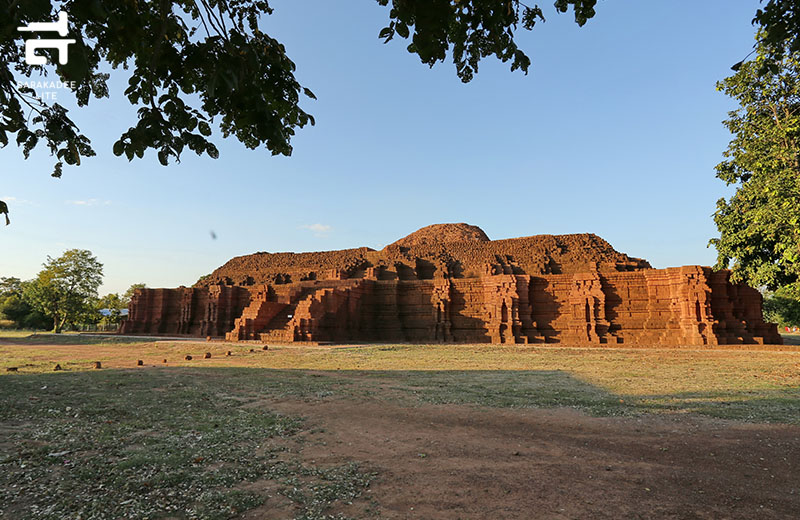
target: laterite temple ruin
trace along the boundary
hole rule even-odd
[[[379,342],[540,343],[628,345],[699,345],[782,343],[775,325],[763,322],[759,291],[729,281],[730,273],[696,265],[654,270],[647,261],[616,252],[604,239],[592,234],[546,235],[491,241],[480,228],[464,224],[439,224],[422,229],[378,251],[366,247],[337,251],[306,253],[258,253],[234,258],[192,287],[138,290],[131,301],[129,317],[122,326],[121,333],[183,335],[269,342]]]

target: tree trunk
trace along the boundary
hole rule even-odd
[[[52,332],[55,333],[60,333],[61,331],[59,325],[59,317],[55,314],[53,320],[53,328]]]

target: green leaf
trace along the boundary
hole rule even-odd
[[[168,151],[164,149],[160,150],[159,150],[157,154],[159,162],[164,166],[168,166],[169,162],[168,160],[169,156]]]
[[[395,27],[397,34],[403,38],[408,38],[410,33],[409,30],[408,26],[404,23],[400,22],[398,22]]]
[[[206,147],[206,151],[209,156],[213,159],[218,159],[219,157],[219,152],[216,146],[211,143],[208,143]]]

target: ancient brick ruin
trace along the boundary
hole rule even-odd
[[[444,224],[426,227],[378,251],[367,248],[311,253],[260,253],[234,258],[192,287],[138,290],[131,301],[129,317],[120,331],[137,334],[180,334],[273,342],[381,342],[540,343],[628,345],[708,345],[782,342],[775,325],[763,322],[760,295],[755,289],[729,282],[729,273],[698,266],[652,269],[646,261],[617,252],[604,240],[592,234],[546,235],[491,241],[480,228],[463,224]]]

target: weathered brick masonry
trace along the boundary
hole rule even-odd
[[[368,248],[315,253],[258,253],[232,259],[193,288],[143,289],[134,294],[123,333],[180,334],[278,342],[309,341],[366,341],[547,343],[629,345],[704,345],[782,342],[775,326],[762,321],[761,296],[755,289],[729,282],[729,273],[698,266],[652,269],[646,261],[618,253],[605,241],[592,234],[552,236],[548,235],[492,241],[478,228],[459,223],[426,227],[378,252]]]

